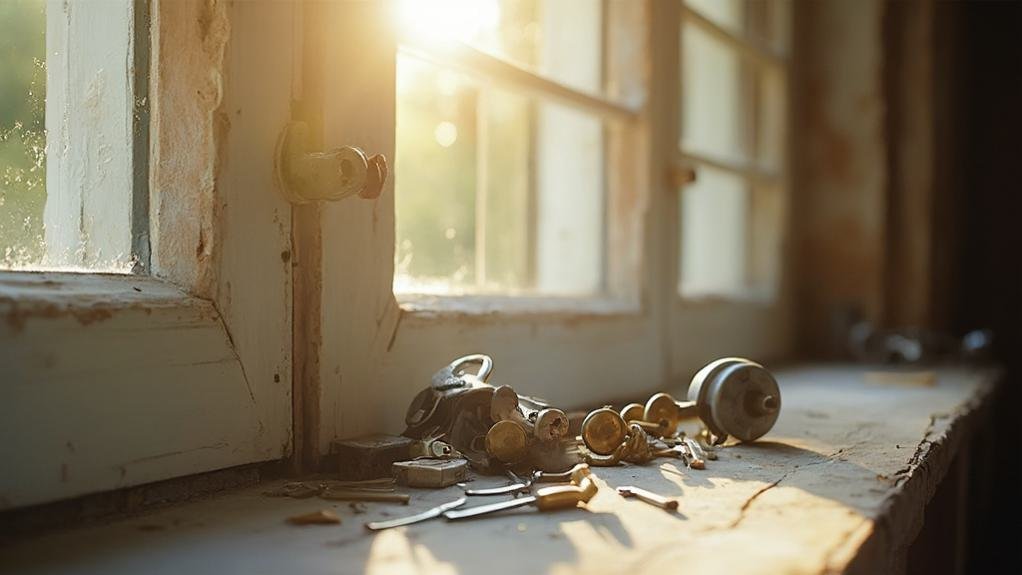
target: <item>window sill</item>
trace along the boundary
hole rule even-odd
[[[861,365],[790,368],[776,372],[785,397],[781,417],[769,435],[754,444],[728,444],[703,471],[691,471],[666,458],[650,465],[595,469],[600,492],[586,507],[545,514],[529,508],[456,524],[438,520],[374,534],[364,531],[362,522],[414,513],[460,496],[460,488],[410,490],[412,501],[408,508],[369,502],[360,511],[344,503],[307,499],[269,498],[261,494],[279,483],[259,485],[97,526],[86,526],[18,541],[0,550],[0,563],[17,572],[80,573],[180,572],[185,565],[194,573],[251,572],[336,572],[339,564],[357,571],[431,571],[513,573],[622,573],[642,565],[642,572],[668,572],[681,563],[694,572],[888,572],[903,570],[909,548],[923,524],[924,512],[936,489],[947,480],[974,474],[959,456],[986,420],[998,372],[950,367],[937,369],[935,387],[870,384]],[[614,486],[635,484],[680,500],[675,514],[617,496]],[[296,527],[285,524],[286,517],[328,508],[343,518],[341,525]],[[962,553],[960,545],[928,549],[940,555]],[[943,530],[964,529],[964,521],[938,525]],[[479,486],[502,483],[491,478],[479,478]]]
[[[555,319],[589,317],[596,319],[607,318],[635,317],[641,314],[641,306],[636,302],[625,299],[602,297],[540,296],[511,296],[487,295],[442,296],[421,294],[397,294],[396,297],[403,313],[425,318],[435,317],[502,316],[512,319]]]
[[[182,305],[197,299],[170,283],[152,277],[123,274],[57,272],[37,272],[1,271],[0,276],[0,311],[8,323],[32,316],[52,317],[65,312],[72,315],[80,311],[91,310],[101,312],[141,306],[169,306]]]

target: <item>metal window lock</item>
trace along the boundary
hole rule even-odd
[[[363,150],[352,146],[346,146],[322,152],[309,152],[307,147],[309,128],[304,122],[290,122],[278,141],[275,172],[279,187],[286,198],[292,203],[303,204],[318,201],[336,201],[355,194],[364,199],[376,199],[381,193],[388,174],[386,158],[381,154],[367,156]]]

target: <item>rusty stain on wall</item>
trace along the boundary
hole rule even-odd
[[[839,351],[834,331],[835,315],[853,307],[875,322],[883,317],[886,227],[886,138],[884,126],[885,103],[883,85],[883,1],[871,0],[853,3],[832,1],[796,3],[796,74],[793,88],[796,131],[794,169],[796,176],[793,231],[796,242],[796,291],[800,306],[798,325],[802,349],[815,356],[835,356]]]

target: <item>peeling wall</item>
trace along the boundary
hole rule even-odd
[[[154,275],[171,281],[205,297],[211,297],[214,286],[213,259],[217,243],[214,223],[219,214],[214,198],[218,162],[218,136],[223,131],[218,112],[223,94],[224,50],[230,33],[225,3],[218,0],[155,0],[153,10],[154,28],[161,31],[153,48],[152,87],[152,157],[161,159],[151,167],[152,270]],[[176,153],[160,153],[165,148]]]
[[[797,2],[795,10],[795,80],[793,98],[795,139],[794,152],[795,193],[793,231],[796,242],[798,321],[802,349],[811,356],[833,356],[837,347],[834,331],[836,315],[849,308],[858,308],[869,320],[880,321],[884,313],[886,218],[886,179],[885,103],[883,81],[883,1],[877,0],[850,1]]]

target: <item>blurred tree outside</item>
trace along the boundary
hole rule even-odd
[[[46,79],[45,0],[1,0],[0,5],[0,131],[0,268],[21,267],[39,261],[44,253],[43,228],[43,211],[46,197],[45,182],[45,83]]]
[[[395,291],[409,293],[503,292],[529,290],[531,279],[530,195],[535,104],[530,99],[481,83],[458,73],[402,55],[398,59],[397,130],[395,167],[396,253]],[[489,0],[499,12],[499,21],[492,26],[481,26],[466,41],[480,49],[528,67],[536,66],[542,34],[538,0]]]

